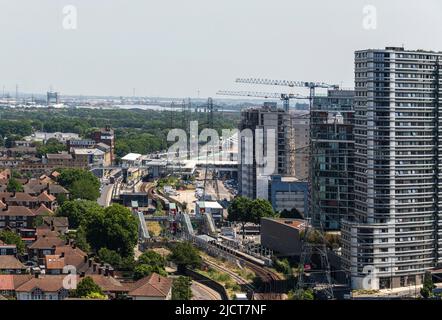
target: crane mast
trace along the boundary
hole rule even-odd
[[[333,299],[334,297],[331,275],[330,263],[328,259],[326,243],[323,230],[322,223],[320,225],[320,239],[319,243],[312,243],[309,240],[315,231],[311,226],[311,217],[306,217],[306,223],[304,231],[304,235],[302,241],[302,246],[300,258],[300,264],[301,270],[297,285],[298,292],[302,290],[308,285],[304,273],[304,269],[312,260],[312,255],[316,253],[320,257],[321,263],[321,268],[323,268],[325,275],[325,284],[324,289],[327,299]],[[339,89],[339,85],[333,85],[322,82],[312,82],[285,80],[276,80],[261,78],[237,78],[235,82],[240,83],[261,85],[284,86],[292,88],[297,87],[309,89],[309,97],[308,97],[310,104],[309,108],[310,128],[310,159],[312,159],[313,153],[313,147],[311,143],[312,139],[312,113],[316,87],[317,88],[332,89]],[[284,100],[283,95],[279,95],[281,99],[283,99],[285,108],[288,110],[288,99]],[[313,175],[312,168],[310,170],[310,182]]]

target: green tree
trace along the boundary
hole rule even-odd
[[[86,231],[84,226],[79,226],[79,227],[76,231],[74,237],[75,242],[77,247],[85,252],[90,252],[91,250],[91,248],[88,242],[87,241],[86,235]]]
[[[40,227],[42,226],[44,222],[43,220],[43,216],[36,216],[34,219],[33,223],[33,227],[36,228]]]
[[[180,277],[174,280],[172,290],[172,300],[191,300],[192,296],[193,296],[192,293],[191,289],[192,281],[189,277],[180,276]]]
[[[94,300],[108,300],[108,297],[106,295],[96,292],[92,292],[88,294],[83,298]]]
[[[172,247],[172,252],[169,257],[169,259],[178,265],[193,268],[200,268],[202,261],[201,255],[200,257],[198,250],[189,242],[179,242]]]
[[[4,231],[0,231],[0,240],[9,245],[16,245],[17,249],[18,254],[24,254],[25,252],[25,244],[21,238],[20,235],[12,231],[6,230],[2,230]]]
[[[137,262],[140,264],[144,264],[158,267],[164,269],[166,264],[166,259],[158,253],[152,250],[150,250],[145,252],[140,255]]]
[[[264,199],[256,199],[251,202],[251,206],[249,207],[251,219],[250,223],[251,222],[256,224],[260,224],[261,220],[261,218],[268,217],[276,217],[277,215],[269,201]]]
[[[45,155],[49,153],[50,154],[58,153],[62,151],[67,151],[66,145],[60,142],[56,139],[55,138],[51,138],[44,144],[37,144],[37,156],[40,157]]]
[[[280,218],[297,219],[304,219],[303,215],[302,214],[298,209],[294,208],[293,207],[290,211],[285,209],[279,214]]]
[[[241,223],[243,232],[243,237],[245,233],[245,224],[252,220],[251,213],[249,209],[251,205],[252,201],[251,199],[245,197],[239,196],[240,197],[235,197],[228,207],[228,220],[233,222],[237,222]]]
[[[157,201],[156,209],[154,215],[157,216],[164,216],[164,211],[161,201]]]
[[[74,229],[82,225],[86,227],[89,221],[91,221],[95,216],[104,216],[104,209],[100,206],[96,202],[87,200],[73,200],[64,202],[58,210],[56,215],[60,216],[67,217],[69,221],[69,226]]]
[[[119,268],[122,262],[122,258],[121,257],[116,251],[110,250],[107,248],[100,248],[98,252],[98,254],[100,261],[107,263],[111,265],[115,268]]]
[[[74,290],[72,295],[75,297],[80,298],[85,298],[92,294],[96,294],[103,295],[102,289],[95,283],[91,277],[87,276],[87,277],[83,278],[78,284],[76,289]]]
[[[434,285],[431,272],[427,271],[424,274],[423,287],[420,292],[423,298],[427,299],[430,298],[434,296],[433,291],[433,290],[436,286]]]
[[[74,199],[83,199],[87,200],[96,201],[100,196],[100,192],[95,185],[91,184],[89,180],[83,179],[74,182],[70,188],[71,196]]]
[[[166,263],[166,259],[155,251],[150,250],[145,252],[138,258],[136,267],[134,269],[134,279],[137,280],[146,276],[152,273],[157,273],[164,276],[167,276],[167,272],[165,270]]]
[[[275,269],[279,272],[281,272],[287,278],[291,278],[293,275],[293,271],[291,266],[288,260],[286,259],[281,259],[283,260],[276,259],[274,262]]]
[[[24,191],[23,186],[19,181],[12,177],[9,180],[7,187],[7,192],[22,192]]]
[[[135,266],[133,276],[134,280],[138,280],[147,276],[153,273],[156,273],[162,276],[167,276],[167,272],[163,269],[159,269],[149,265],[143,264]]]
[[[228,221],[238,222],[242,225],[243,237],[245,236],[245,224],[250,222],[251,223],[259,224],[262,217],[275,217],[276,215],[269,201],[261,199],[252,200],[248,198],[239,196],[234,199],[230,204],[228,208]]]
[[[291,290],[288,294],[288,299],[291,300],[314,300],[314,293],[312,289],[301,289],[297,290]]]
[[[92,216],[86,227],[87,239],[93,249],[98,250],[104,247],[115,251],[123,257],[133,255],[133,251],[138,239],[138,222],[129,209],[117,204],[113,204],[112,206],[106,208],[103,215],[96,215]]]
[[[58,181],[61,185],[69,190],[73,199],[84,199],[89,200],[96,201],[100,195],[99,189],[100,187],[100,182],[98,178],[89,171],[81,169],[73,168],[63,169],[59,170],[60,174]]]
[[[68,201],[68,200],[67,196],[63,193],[61,193],[57,195],[56,198],[58,205],[61,206],[67,201]]]

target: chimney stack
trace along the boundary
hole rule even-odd
[[[86,254],[84,257],[84,262],[86,263],[88,261],[88,257]]]

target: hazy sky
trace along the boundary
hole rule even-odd
[[[358,49],[405,45],[406,48],[442,50],[442,1],[438,0],[265,0],[36,0],[0,0],[0,84],[13,93],[17,82],[21,91],[43,93],[51,86],[64,94],[132,95],[132,88],[136,88],[136,95],[196,97],[199,89],[201,98],[214,95],[218,89],[255,90],[278,92],[284,88],[255,87],[233,83],[236,77],[256,77],[337,83],[348,87],[353,86],[353,52]],[[67,5],[74,5],[78,10],[78,30],[63,30],[63,8]],[[377,30],[363,29],[364,5],[374,5],[377,9]]]

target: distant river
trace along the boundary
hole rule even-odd
[[[101,109],[127,109],[125,110],[132,109],[148,110],[163,111],[182,111],[181,106],[173,107],[175,108],[156,105],[126,105],[122,104],[124,105],[101,106],[77,106],[77,108]],[[224,109],[221,111],[226,112],[239,112],[239,110],[229,109]],[[205,110],[201,110],[202,113]]]

